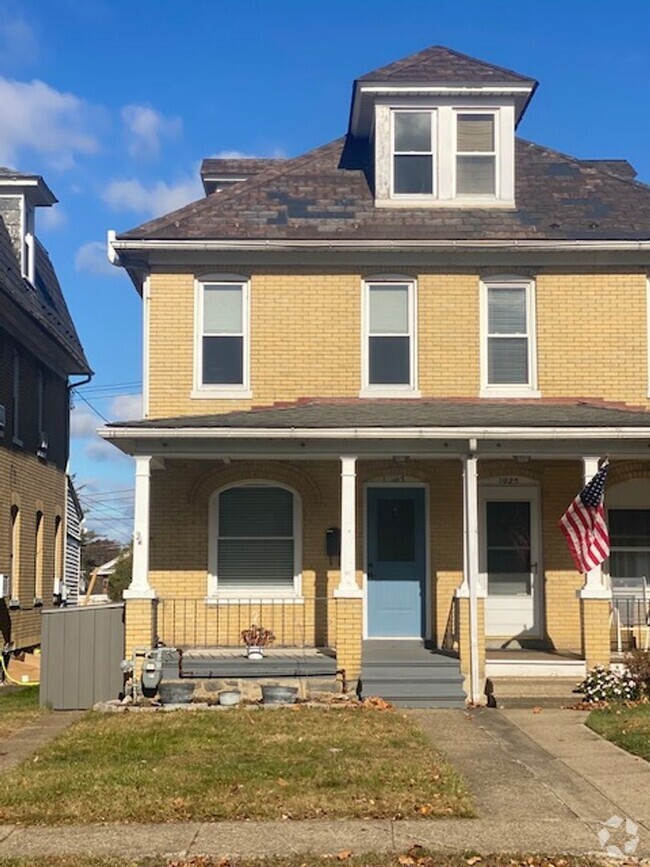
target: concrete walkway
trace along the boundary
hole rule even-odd
[[[0,774],[5,773],[23,761],[60,734],[74,722],[82,716],[82,712],[70,711],[47,713],[31,724],[25,726],[20,730],[0,741]]]
[[[438,747],[443,748],[474,791],[479,818],[439,820],[307,821],[192,823],[153,825],[68,826],[57,828],[0,826],[0,856],[26,856],[88,854],[138,857],[160,855],[183,857],[196,854],[250,856],[312,852],[326,855],[350,848],[354,853],[403,851],[415,843],[440,851],[512,851],[558,853],[603,853],[597,835],[603,823],[616,815],[633,819],[639,824],[637,856],[650,856],[650,765],[601,740],[582,725],[585,714],[569,711],[506,711],[487,710],[469,711],[410,711]],[[615,834],[611,843],[622,843]]]

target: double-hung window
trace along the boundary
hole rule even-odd
[[[364,338],[364,379],[362,395],[371,396],[398,394],[415,395],[416,383],[415,310],[415,283],[409,280],[385,280],[379,281],[369,281],[364,284],[365,299],[364,308],[365,331]]]
[[[393,111],[392,116],[392,195],[400,196],[427,195],[431,196],[435,194],[435,125],[436,113],[430,110],[424,111],[409,110],[411,111]]]
[[[495,397],[520,396],[538,397],[536,376],[534,289],[532,281],[508,280],[484,281],[482,285],[482,395]]]
[[[456,196],[495,196],[497,187],[496,171],[497,167],[496,126],[494,113],[458,113],[456,117]]]
[[[198,283],[197,304],[198,308],[197,331],[197,384],[193,397],[241,397],[248,389],[249,375],[248,366],[249,345],[248,308],[249,287],[246,279],[209,279]]]
[[[215,495],[216,523],[212,525],[216,534],[216,557],[211,570],[215,580],[210,593],[238,597],[294,596],[299,593],[299,499],[290,489],[269,484],[252,483],[228,488]]]

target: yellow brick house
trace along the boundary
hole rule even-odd
[[[521,139],[515,134],[537,86],[533,79],[437,45],[356,79],[346,135],[292,160],[204,160],[205,199],[109,239],[109,256],[132,277],[143,301],[145,418],[107,426],[102,435],[136,459],[134,574],[127,596],[127,645],[150,645],[156,638],[183,648],[237,647],[240,629],[259,621],[276,633],[276,648],[326,649],[347,684],[410,704],[453,704],[482,697],[486,677],[526,661],[576,674],[610,658],[613,589],[641,587],[650,566],[650,463],[648,323],[648,271],[650,267],[650,192],[625,160],[580,160]],[[582,576],[575,571],[557,521],[606,453],[611,459],[607,498],[613,553],[603,567]]]

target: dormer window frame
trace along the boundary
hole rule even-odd
[[[391,150],[390,173],[390,181],[391,197],[398,199],[410,199],[416,196],[424,196],[437,198],[438,192],[438,131],[437,112],[435,108],[409,107],[391,109],[390,117],[390,146]],[[431,162],[431,192],[423,193],[401,193],[396,190],[396,160],[400,157],[429,157]],[[396,146],[396,117],[403,114],[428,114],[430,121],[430,147],[429,151],[419,150],[398,150]]]
[[[391,208],[448,208],[452,209],[475,208],[514,209],[515,107],[513,99],[507,96],[438,95],[421,93],[416,95],[378,95],[375,100],[375,116],[371,144],[375,152],[375,206]],[[401,112],[431,112],[435,122],[435,140],[432,145],[434,164],[433,193],[402,194],[394,192],[394,116]],[[482,114],[494,117],[494,150],[488,154],[495,159],[495,193],[490,195],[475,193],[457,194],[457,130],[458,116]]]
[[[454,148],[452,167],[454,200],[482,200],[487,203],[499,199],[500,188],[500,148],[501,126],[499,122],[499,110],[486,107],[464,108],[454,108],[453,134]],[[480,193],[474,192],[464,193],[458,191],[458,167],[459,157],[489,157],[494,158],[494,193]],[[459,151],[458,144],[458,128],[459,118],[464,115],[469,116],[491,116],[493,120],[493,151]]]

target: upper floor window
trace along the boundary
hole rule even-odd
[[[249,322],[248,309],[249,281],[237,279],[215,279],[198,283],[197,295],[196,378],[194,397],[241,397],[248,389]]]
[[[496,137],[494,113],[457,113],[456,118],[456,195],[491,196],[496,195]]]
[[[416,383],[415,308],[415,285],[413,281],[369,281],[364,284],[364,317],[363,362],[364,378],[362,396],[389,396],[393,393],[415,395]]]
[[[496,97],[482,103],[467,97],[440,96],[434,104],[424,96],[400,96],[389,102],[387,97],[375,103],[374,133],[375,163],[375,205],[382,207],[407,208],[464,207],[514,208],[515,203],[514,176],[515,166],[514,105],[508,99]]]
[[[518,396],[538,396],[536,378],[534,291],[533,282],[511,279],[483,281],[482,286],[481,313],[482,395],[495,397]]]
[[[398,195],[433,195],[435,186],[435,113],[431,111],[395,111],[393,115],[393,194]]]
[[[13,418],[12,422],[13,428],[13,442],[18,445],[22,445],[22,441],[20,437],[20,397],[21,385],[20,356],[18,352],[14,350],[13,357],[13,371],[12,400]]]

